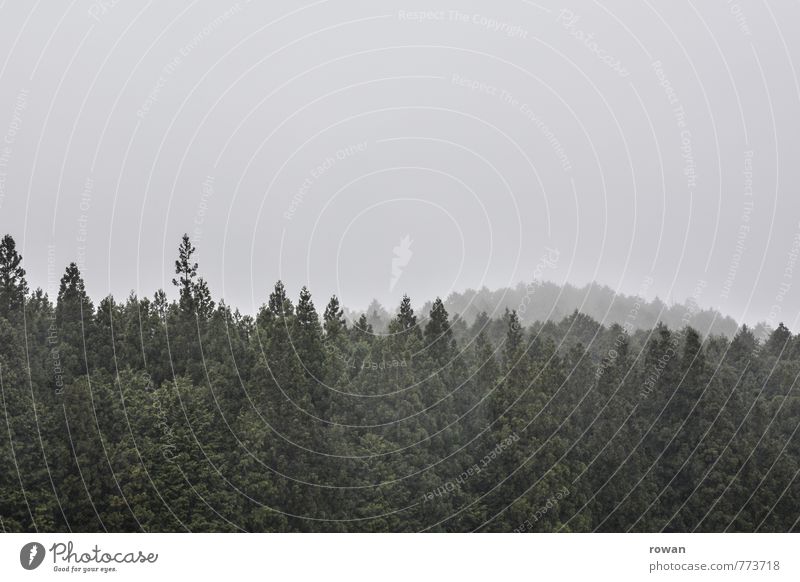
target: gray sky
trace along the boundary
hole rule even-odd
[[[800,91],[794,63],[800,51],[798,6],[783,2],[502,2],[269,2],[269,7],[243,2],[106,2],[4,3],[0,12],[0,232],[13,233],[23,251],[31,285],[53,291],[67,261],[79,261],[92,297],[168,288],[179,237],[186,230],[196,241],[201,270],[216,295],[250,313],[264,301],[275,280],[282,277],[293,295],[307,283],[320,307],[334,291],[349,307],[365,307],[374,296],[391,307],[407,291],[417,303],[458,289],[505,286],[535,277],[581,284],[596,280],[630,295],[647,286],[647,295],[682,301],[690,296],[742,321],[784,321],[796,330],[800,306],[800,263],[794,264],[800,245]],[[559,258],[541,265],[548,248]]]

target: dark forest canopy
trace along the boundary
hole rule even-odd
[[[525,323],[514,308],[493,319],[480,311],[467,318],[448,314],[448,303],[437,299],[419,315],[407,296],[378,335],[365,315],[350,323],[336,297],[319,307],[306,288],[293,300],[279,281],[253,318],[215,301],[194,260],[192,242],[184,235],[175,265],[176,302],[159,289],[152,298],[104,299],[94,306],[75,264],[66,267],[55,302],[40,290],[30,291],[14,240],[7,236],[0,245],[0,380],[3,426],[0,438],[0,525],[4,531],[737,531],[785,532],[800,530],[800,451],[798,446],[800,339],[781,324],[763,341],[745,326],[731,338],[658,323],[648,330],[602,324],[575,310],[558,321]]]

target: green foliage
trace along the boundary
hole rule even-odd
[[[16,319],[20,314],[28,289],[25,277],[25,270],[21,267],[22,257],[16,250],[15,240],[9,235],[5,235],[0,243],[0,316],[9,319]]]
[[[577,311],[556,322],[523,324],[514,310],[494,319],[479,311],[470,326],[438,299],[418,317],[406,295],[383,333],[376,333],[366,314],[349,323],[336,296],[330,299],[321,319],[308,289],[302,288],[295,304],[279,281],[255,318],[244,315],[213,298],[193,259],[194,247],[185,235],[177,252],[175,302],[160,290],[151,298],[103,299],[94,309],[76,265],[67,268],[54,304],[40,289],[29,293],[13,239],[5,237],[0,244],[0,524],[2,531],[360,531],[767,531],[797,531],[800,520],[800,451],[796,434],[800,410],[800,338],[781,325],[765,339],[744,326],[733,339],[660,325],[630,334],[618,325],[605,326]]]

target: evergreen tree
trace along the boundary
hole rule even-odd
[[[347,326],[343,311],[341,307],[338,299],[334,294],[329,301],[324,313],[324,331],[329,338],[339,337],[339,335],[347,330]]]
[[[443,303],[439,297],[434,301],[424,332],[424,336],[427,350],[430,356],[434,358],[438,364],[442,365],[447,363],[449,359],[453,357],[455,353],[455,345],[453,337],[453,333],[449,323],[449,317]]]
[[[211,294],[206,281],[200,276],[193,287],[193,303],[194,303],[197,315],[202,320],[207,320],[211,317],[215,307],[215,304],[211,297]]]
[[[311,399],[312,412],[318,417],[323,417],[327,416],[330,400],[329,391],[324,381],[325,375],[325,359],[322,328],[308,288],[302,287],[296,310],[296,333],[292,339],[295,349],[296,356],[303,368],[306,379],[306,391]]]
[[[765,347],[768,353],[778,358],[783,353],[784,349],[789,347],[792,337],[791,333],[785,325],[781,322],[778,326],[772,333],[766,343]]]
[[[15,240],[9,235],[5,235],[0,243],[0,316],[10,320],[12,315],[18,317],[28,291],[24,270],[21,265],[22,257],[16,250]]]
[[[390,333],[408,334],[409,333],[420,334],[419,328],[417,324],[417,320],[412,307],[410,298],[404,294],[397,315],[390,324]]]
[[[74,376],[88,373],[88,354],[86,348],[86,342],[90,332],[93,315],[93,306],[85,291],[85,286],[79,270],[75,263],[70,263],[61,279],[57,300],[55,315],[56,326],[51,329],[50,341],[58,350],[51,352],[52,359],[59,364],[70,377],[70,381]]]
[[[175,262],[175,274],[179,276],[171,281],[179,289],[179,305],[181,310],[185,313],[193,313],[196,307],[195,298],[195,293],[198,264],[192,260],[193,255],[196,250],[189,238],[188,234],[184,234],[178,249],[178,258]]]

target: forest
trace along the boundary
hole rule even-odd
[[[364,314],[350,321],[336,296],[316,302],[307,288],[291,299],[281,281],[264,293],[264,304],[253,317],[215,299],[199,271],[192,242],[185,234],[176,251],[173,301],[160,289],[151,297],[104,298],[95,305],[74,262],[65,269],[55,298],[28,286],[22,260],[11,235],[0,242],[0,528],[6,532],[787,532],[800,530],[800,449],[798,445],[800,338],[782,324],[763,337],[742,325],[731,338],[683,324],[642,329],[631,320],[604,325],[577,310],[555,321],[521,322],[517,308],[463,318],[437,299],[418,313],[405,295],[383,331],[375,331]]]

